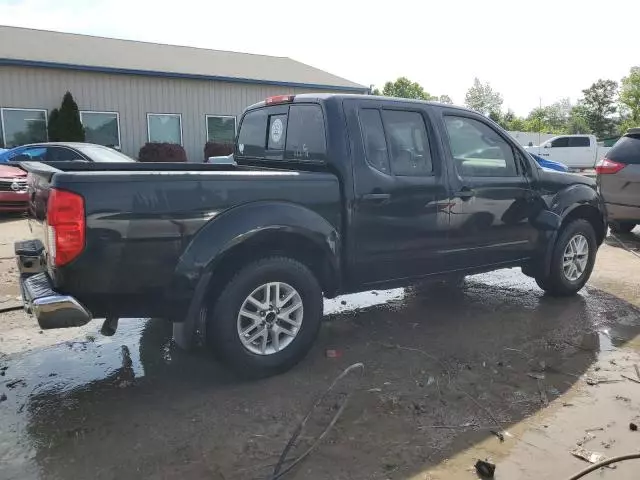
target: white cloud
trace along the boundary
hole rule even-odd
[[[457,102],[463,102],[465,92],[476,76],[491,83],[505,97],[505,105],[524,115],[542,100],[546,105],[562,97],[578,98],[581,90],[599,78],[620,79],[638,59],[636,53],[636,19],[640,11],[640,3],[614,0],[608,2],[539,0],[535,2],[452,0],[444,2],[402,1],[381,3],[339,0],[316,2],[285,0],[274,2],[248,0],[231,2],[191,0],[120,0],[66,1],[42,0],[0,1],[0,22],[4,24],[124,38],[284,56],[288,56],[366,85],[378,85],[402,75],[419,82],[432,94],[449,94]],[[602,18],[610,14],[616,21],[605,24]]]

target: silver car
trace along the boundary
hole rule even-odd
[[[627,131],[607,153],[605,158],[596,166],[598,188],[606,204],[609,226],[614,233],[629,233],[640,221],[640,128],[634,128]]]

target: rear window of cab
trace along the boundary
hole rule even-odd
[[[320,163],[326,161],[326,138],[324,116],[319,104],[291,104],[264,107],[249,111],[243,117],[239,131],[236,152],[237,157],[271,160]]]
[[[621,137],[607,153],[606,157],[613,161],[626,164],[640,164],[640,131],[636,133],[628,133]]]

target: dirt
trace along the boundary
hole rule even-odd
[[[0,479],[55,478],[269,479],[274,463],[306,411],[344,368],[359,361],[365,364],[364,374],[350,374],[313,414],[293,455],[304,450],[326,426],[348,392],[353,392],[341,418],[316,451],[285,479],[476,479],[473,466],[479,458],[497,464],[496,479],[560,479],[589,465],[568,452],[577,446],[609,456],[637,450],[639,434],[628,429],[629,422],[640,422],[640,385],[620,376],[635,376],[634,364],[640,364],[640,299],[639,290],[640,259],[609,238],[601,249],[593,277],[587,288],[574,298],[555,299],[544,296],[533,281],[514,269],[469,277],[461,290],[427,287],[368,292],[325,302],[326,320],[311,355],[289,373],[261,381],[241,382],[214,361],[206,351],[186,354],[172,345],[169,325],[154,319],[126,319],[114,337],[101,337],[97,320],[82,328],[41,332],[34,321],[20,311],[0,314],[0,394],[7,398],[0,402]],[[11,242],[29,234],[24,222],[15,219],[0,224],[0,257],[11,256]],[[17,293],[13,259],[1,260],[2,295]],[[632,479],[638,465],[631,462],[593,474],[605,478]],[[622,239],[633,251],[640,243],[635,235]],[[490,431],[504,432],[504,443]]]

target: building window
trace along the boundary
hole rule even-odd
[[[236,128],[236,117],[232,116],[226,116],[206,115],[206,119],[207,141],[224,144],[233,144],[235,140]]]
[[[119,120],[119,114],[116,112],[106,112],[82,111],[80,114],[81,121],[85,130],[85,142],[111,147],[121,148]]]
[[[181,114],[161,114],[147,113],[148,135],[149,142],[173,143],[182,145],[182,137]]]
[[[3,108],[0,110],[1,118],[3,141],[5,148],[12,148],[16,146],[32,143],[47,142],[47,111],[39,109],[29,109]]]

